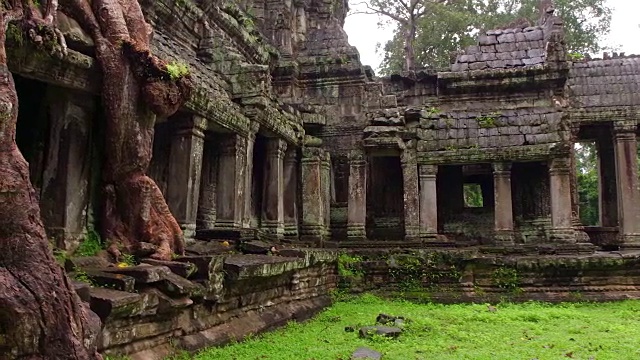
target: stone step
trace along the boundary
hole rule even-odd
[[[154,266],[165,266],[171,270],[174,273],[182,277],[187,278],[193,277],[198,271],[198,267],[193,263],[186,261],[167,261],[152,259],[147,258],[142,260],[142,264],[143,263]]]
[[[114,267],[95,269],[97,270],[109,273],[125,275],[134,278],[137,283],[148,284],[158,282],[165,278],[168,274],[172,274],[171,270],[165,266],[155,266],[146,264],[142,264],[137,266],[123,267]]]
[[[305,267],[305,263],[304,259],[292,257],[273,256],[263,255],[230,255],[225,259],[224,270],[230,280],[241,280],[256,277],[269,277]]]
[[[223,266],[226,255],[188,255],[186,256],[180,256],[173,260],[176,262],[184,262],[194,264],[196,268],[196,273],[192,275],[192,279],[203,280],[209,280],[212,274],[221,273],[223,270]]]
[[[70,280],[73,287],[75,291],[79,297],[83,302],[89,302],[91,297],[90,292],[91,288],[90,285],[84,282],[74,280]]]
[[[142,313],[144,308],[143,297],[139,294],[96,287],[98,288],[91,288],[90,291],[91,298],[90,303],[91,310],[97,314],[101,318],[103,322],[110,317],[125,317],[138,315]]]
[[[133,277],[115,273],[112,273],[95,269],[87,269],[85,272],[87,277],[92,281],[95,286],[108,288],[121,291],[130,292],[135,292],[135,287],[136,281]]]

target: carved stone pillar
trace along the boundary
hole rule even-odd
[[[614,141],[618,204],[619,233],[624,247],[640,247],[640,194],[638,176],[637,149],[637,140],[635,132],[637,125],[633,122],[620,122],[614,124]]]
[[[203,156],[200,195],[197,216],[197,225],[198,229],[213,229],[216,221],[216,211],[217,203],[216,198],[219,163],[219,154],[217,141],[210,136],[205,137]]]
[[[101,169],[92,168],[91,149],[91,127],[96,105],[95,98],[85,93],[78,93],[65,89],[49,86],[47,95],[50,121],[49,134],[49,144],[42,174],[42,187],[40,196],[41,215],[49,237],[54,239],[57,248],[72,252],[76,249],[84,235],[87,224],[87,212],[89,211],[90,189],[89,185],[92,171],[98,173]]]
[[[302,207],[302,222],[300,232],[302,241],[309,241],[321,246],[326,234],[326,223],[325,210],[330,205],[325,201],[323,193],[324,189],[322,171],[322,165],[324,152],[321,148],[311,147],[305,147],[302,151],[301,169]]]
[[[571,162],[568,156],[565,158],[556,158],[551,160],[549,164],[550,188],[552,227],[550,231],[550,239],[555,242],[574,243],[576,242],[575,232],[573,228],[572,213],[571,182],[570,177],[571,172],[570,167]]]
[[[420,214],[419,218],[420,224],[420,236],[428,241],[436,239],[438,231],[437,179],[438,165],[419,165],[420,197],[419,203],[420,209]]]
[[[241,228],[244,207],[245,175],[246,138],[239,135],[229,135],[220,141],[220,148],[216,202],[216,228]]]
[[[171,143],[171,147],[169,163],[169,173],[167,187],[167,202],[170,209],[183,230],[185,238],[192,238],[195,234],[201,179],[201,173],[204,142],[204,131],[206,127],[206,119],[190,114],[185,114],[181,118],[174,119],[175,131]]]
[[[264,204],[262,218],[262,227],[265,232],[274,238],[282,240],[284,235],[284,156],[287,146],[283,139],[268,139],[267,147],[264,189]]]
[[[324,236],[327,237],[329,236],[330,219],[331,209],[331,172],[332,171],[330,153],[327,151],[323,151],[321,155],[321,180],[322,202],[324,211],[323,218],[323,223]]]
[[[251,228],[251,219],[253,210],[252,206],[253,188],[253,176],[254,166],[253,159],[256,135],[259,129],[259,123],[253,121],[246,141],[247,143],[245,161],[246,165],[244,183],[244,207],[243,211],[242,224],[244,228]]]
[[[298,177],[298,152],[297,148],[290,146],[285,153],[283,174],[284,178],[284,233],[285,239],[292,240],[298,240],[298,217],[297,213]]]
[[[417,241],[420,237],[420,202],[418,170],[416,150],[408,148],[403,151],[401,157],[401,163],[403,175],[404,204],[405,241]]]
[[[349,240],[362,240],[366,239],[366,177],[367,176],[365,156],[363,150],[355,150],[350,153],[349,158],[350,169],[349,176],[349,193],[348,204],[347,227],[347,236]]]
[[[497,242],[513,243],[513,232],[514,228],[513,213],[511,185],[511,163],[493,163],[494,193],[494,226]]]

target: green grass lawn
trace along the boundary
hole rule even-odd
[[[349,359],[352,352],[360,346],[366,346],[383,353],[383,359],[391,360],[434,359],[586,359],[611,360],[640,359],[640,301],[599,304],[565,304],[555,305],[538,303],[512,304],[498,304],[495,312],[489,311],[487,304],[458,305],[416,304],[403,301],[387,301],[368,294],[354,300],[337,303],[307,323],[302,324],[292,323],[283,329],[236,344],[221,348],[208,349],[194,357],[200,360],[227,359],[324,360]],[[408,318],[404,333],[396,340],[376,338],[371,340],[359,339],[357,333],[345,332],[344,327],[351,325],[373,325],[379,312]]]

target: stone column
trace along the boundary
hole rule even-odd
[[[438,165],[419,165],[420,197],[419,203],[420,211],[420,215],[419,219],[420,223],[420,237],[428,241],[437,239],[438,230],[438,220],[437,179]]]
[[[366,176],[367,176],[365,155],[363,150],[353,150],[349,155],[349,162],[350,166],[349,177],[349,193],[348,204],[347,227],[347,236],[349,240],[366,240]]]
[[[323,226],[324,236],[327,237],[329,236],[330,221],[331,213],[331,181],[332,177],[331,172],[332,172],[331,161],[330,153],[327,151],[323,151],[321,157],[321,180],[322,202],[324,211],[323,218]]]
[[[302,207],[302,222],[300,231],[301,235],[300,240],[314,242],[317,246],[321,246],[326,234],[325,208],[330,205],[324,201],[323,191],[322,170],[322,160],[324,152],[321,148],[313,147],[305,147],[302,151],[301,169]]]
[[[217,204],[216,197],[218,176],[219,160],[219,153],[217,147],[217,142],[208,134],[205,138],[203,156],[200,195],[197,218],[197,225],[198,229],[211,229],[215,228]]]
[[[614,142],[618,203],[619,234],[623,243],[622,247],[640,247],[640,197],[638,177],[637,148],[637,140],[635,131],[637,126],[634,122],[619,122],[614,124]]]
[[[244,183],[244,205],[242,221],[242,228],[251,228],[251,220],[253,209],[252,210],[253,186],[253,173],[254,167],[253,160],[256,135],[259,129],[259,123],[255,122],[252,122],[250,130],[247,137],[246,144],[247,142],[245,161],[246,165]]]
[[[298,240],[298,219],[297,212],[298,178],[298,149],[290,145],[285,153],[283,174],[284,178],[284,237],[288,240]]]
[[[513,243],[513,232],[514,228],[513,213],[511,185],[511,163],[493,163],[494,193],[494,227],[496,235],[496,241],[504,243]]]
[[[171,142],[171,147],[169,163],[169,174],[167,184],[167,202],[171,211],[183,230],[185,238],[191,238],[195,235],[197,212],[198,208],[204,140],[204,131],[206,127],[207,120],[198,116],[184,113],[180,118],[173,118],[175,129]]]
[[[550,239],[555,242],[572,243],[576,243],[575,232],[573,228],[572,213],[571,183],[570,176],[571,172],[570,167],[571,163],[568,153],[566,158],[555,158],[550,161],[549,165],[550,187],[551,213],[552,227],[550,231]]]
[[[216,228],[231,229],[236,229],[241,227],[244,208],[245,174],[246,138],[239,135],[227,135],[220,143],[220,150],[218,172],[216,203]]]
[[[42,187],[40,196],[41,216],[49,237],[54,239],[56,247],[70,252],[75,250],[83,238],[87,223],[87,213],[91,210],[89,206],[91,189],[90,182],[92,174],[99,174],[102,169],[95,167],[97,155],[91,152],[92,122],[95,116],[96,102],[94,97],[85,93],[49,86],[47,90],[50,123],[49,130],[49,143],[42,173]]]
[[[598,169],[599,179],[598,185],[599,189],[599,212],[600,226],[605,227],[618,227],[618,208],[616,170],[616,158],[613,144],[613,140],[611,136],[602,136],[597,142]]]
[[[268,139],[265,169],[264,194],[264,204],[262,218],[262,228],[267,234],[276,239],[282,240],[284,235],[284,155],[288,144],[283,140],[275,138]]]
[[[417,241],[420,237],[420,200],[418,170],[416,149],[408,148],[402,151],[401,159],[402,173],[403,171],[404,209],[405,241]]]

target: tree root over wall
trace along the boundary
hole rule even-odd
[[[0,359],[102,359],[96,351],[96,340],[99,329],[99,319],[79,300],[62,269],[53,258],[40,216],[38,199],[29,179],[28,165],[15,143],[18,108],[18,99],[12,74],[8,71],[5,45],[8,25],[15,26],[28,41],[58,55],[65,56],[66,47],[63,36],[54,26],[58,0],[48,0],[42,9],[36,7],[31,0],[5,0],[0,6],[0,180]],[[189,76],[171,77],[164,62],[152,56],[149,51],[151,28],[145,21],[137,0],[66,0],[61,5],[64,11],[74,17],[95,40],[98,59],[104,74],[102,97],[107,118],[106,144],[107,162],[103,177],[106,195],[103,236],[111,243],[110,251],[118,257],[121,250],[135,251],[140,241],[150,242],[158,246],[154,258],[169,259],[173,252],[183,253],[183,235],[155,182],[145,174],[150,163],[155,116],[168,116],[174,113],[190,94],[191,80]]]

